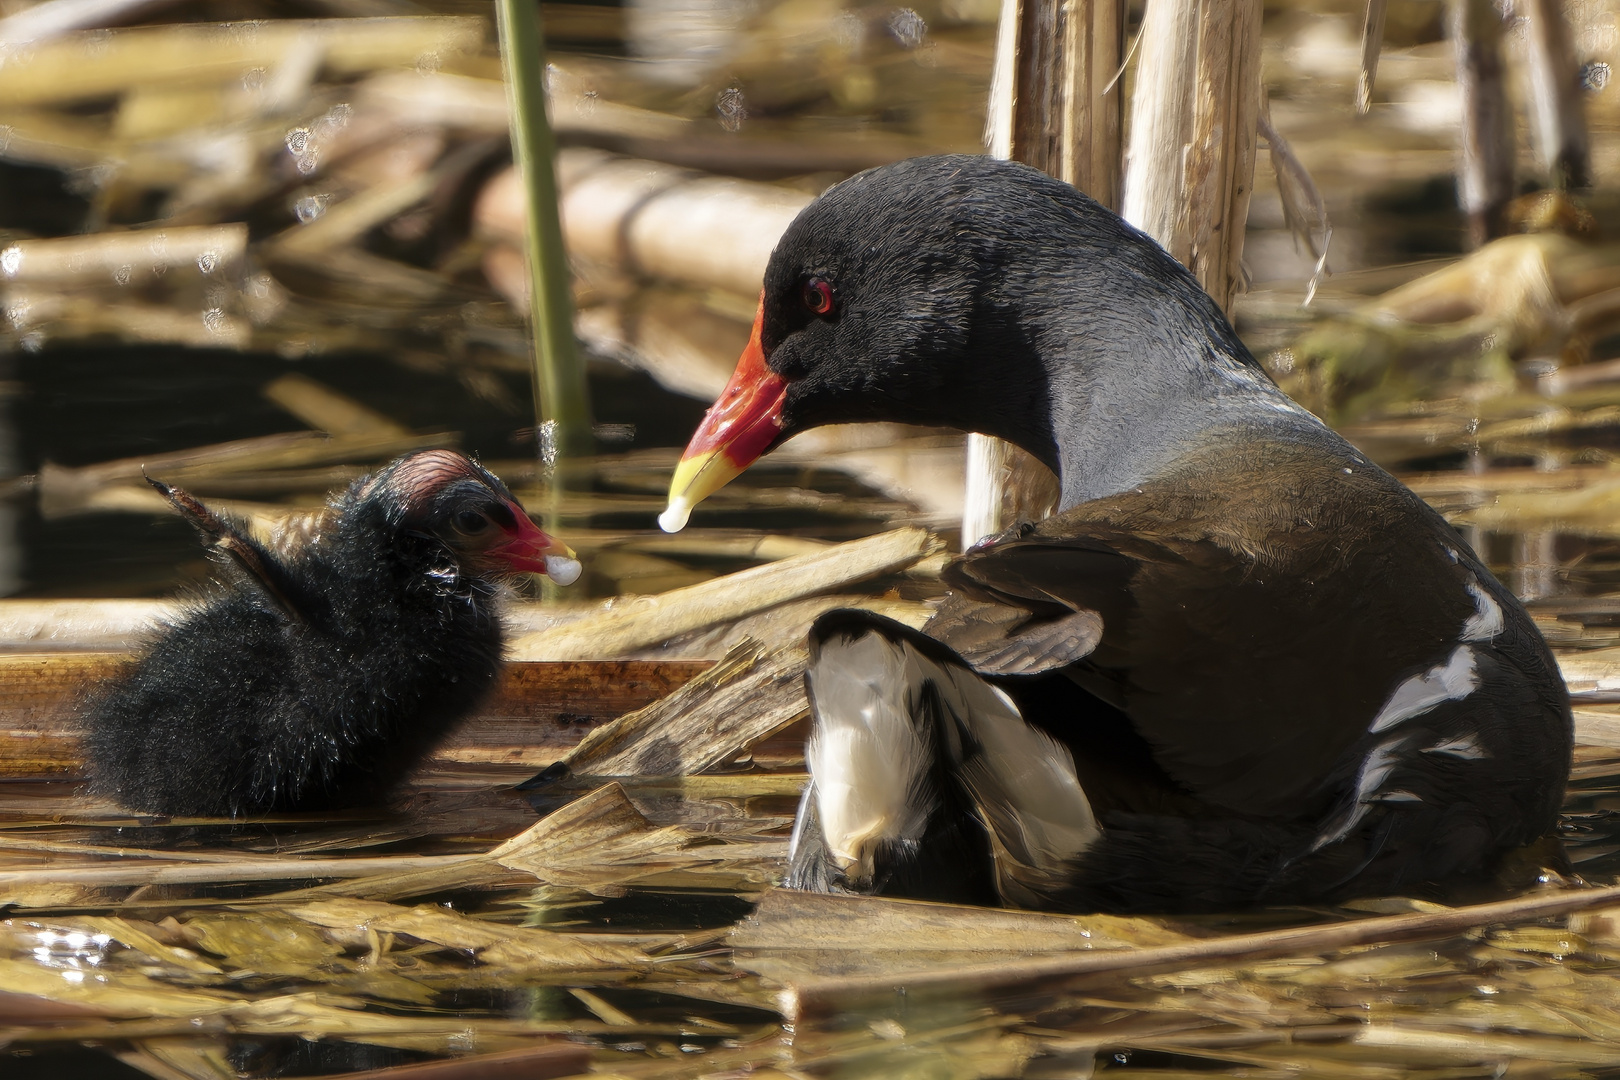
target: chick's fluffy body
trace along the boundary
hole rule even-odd
[[[154,638],[146,652],[90,709],[88,736],[94,792],[133,810],[167,814],[228,815],[294,809],[323,809],[376,801],[491,689],[499,669],[503,643],[495,581],[466,568],[442,539],[413,525],[403,496],[391,489],[386,472],[358,482],[334,502],[310,541],[289,557],[257,549],[279,595],[238,568]]]

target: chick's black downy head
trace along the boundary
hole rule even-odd
[[[436,546],[451,555],[464,571],[478,578],[525,572],[545,573],[564,586],[578,578],[581,568],[570,549],[536,527],[503,483],[478,463],[452,450],[431,450],[403,458],[355,486],[348,497],[354,501],[360,517],[377,518],[404,536],[427,541],[425,554],[430,558]],[[421,545],[408,545],[401,550],[416,550]]]

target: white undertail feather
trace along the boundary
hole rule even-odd
[[[1068,749],[1023,721],[1011,699],[964,667],[936,662],[909,645],[872,632],[853,639],[834,637],[824,642],[807,681],[816,722],[806,754],[826,849],[848,876],[862,881],[870,876],[877,843],[920,840],[935,803],[925,784],[932,754],[941,754],[961,777],[991,835],[1000,890],[1007,902],[1033,907],[1064,882],[1069,865],[1101,835]],[[932,684],[947,716],[937,728],[921,711],[927,685]]]
[[[998,887],[1005,901],[1022,907],[1041,907],[1067,879],[1072,862],[1101,836],[1094,814],[1077,776],[1072,754],[1051,736],[1023,721],[1015,705],[1002,690],[957,667],[940,668],[941,679],[950,679],[951,690],[941,692],[981,751],[966,763],[961,773],[989,829],[996,857]]]
[[[836,636],[824,642],[806,680],[816,723],[806,749],[807,766],[813,778],[823,838],[828,853],[848,876],[857,881],[870,880],[874,850],[881,841],[919,841],[934,805],[924,786],[930,759],[929,746],[912,718],[918,679],[909,650],[871,632],[855,639]]]

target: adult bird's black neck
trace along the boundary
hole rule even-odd
[[[1022,250],[1032,257],[1002,267],[1002,279],[980,317],[988,340],[982,343],[999,377],[978,388],[983,417],[975,428],[1015,441],[1054,469],[1061,479],[1061,508],[1132,489],[1159,475],[1218,433],[1267,432],[1343,445],[1320,422],[1286,396],[1260,368],[1213,301],[1181,266],[1139,232],[1096,208],[1073,219],[1075,227]]]

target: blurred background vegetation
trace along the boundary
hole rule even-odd
[[[352,0],[109,3],[90,7],[0,0],[0,356],[6,387],[0,438],[0,591],[15,596],[157,596],[206,572],[186,530],[138,480],[142,461],[267,526],[317,505],[334,486],[406,448],[448,441],[479,454],[532,501],[550,479],[532,415],[519,203],[510,168],[506,106],[490,5]],[[1564,5],[1590,138],[1591,185],[1565,194],[1534,150],[1524,14],[1500,6],[1505,90],[1513,108],[1514,195],[1496,231],[1520,233],[1431,278],[1474,248],[1455,182],[1463,107],[1441,0],[1390,0],[1369,111],[1355,110],[1364,10],[1358,3],[1307,0],[1265,6],[1262,79],[1274,128],[1293,148],[1280,182],[1261,144],[1234,320],[1283,385],[1438,503],[1528,598],[1607,590],[1620,564],[1620,472],[1611,473],[1620,430],[1620,262],[1606,241],[1620,224],[1616,9],[1605,0]],[[920,153],[981,150],[999,4],[989,0],[892,3],[630,0],[541,5],[580,337],[588,354],[598,456],[567,462],[561,521],[588,559],[590,595],[658,591],[743,565],[749,560],[651,534],[668,467],[745,341],[759,267],[777,230],[813,193],[859,169]],[[884,428],[812,433],[698,511],[696,538],[752,531],[839,540],[904,520],[954,529],[961,504],[960,436]],[[1316,201],[1298,194],[1300,174],[1315,182]]]

